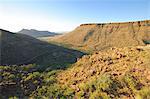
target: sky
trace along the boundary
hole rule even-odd
[[[70,31],[74,29],[81,24],[86,23],[100,23],[119,22],[134,21],[141,20],[145,20],[150,19],[150,0],[0,0],[0,28],[3,29],[8,30],[12,32],[16,32],[19,31],[24,28],[25,29],[29,29],[46,30],[54,32],[65,32]]]

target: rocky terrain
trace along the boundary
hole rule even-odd
[[[145,21],[127,22],[117,23],[113,23],[91,24],[81,24],[81,25],[71,32],[60,37],[57,37],[50,40],[51,41],[53,41],[67,45],[70,47],[72,47],[83,50],[87,51],[91,51],[107,49],[113,47],[120,47],[131,46],[144,45],[150,43],[150,20],[145,20]]]
[[[35,64],[33,63],[41,65],[40,68],[43,68],[47,66],[51,66],[60,68],[64,66],[63,65],[69,64],[75,62],[77,59],[78,58],[82,56],[83,54],[82,52],[65,48],[44,42],[29,36],[24,34],[18,34],[14,33],[4,30],[1,29],[0,32],[0,42],[1,40],[0,46],[1,52],[0,65],[14,65],[31,64]]]
[[[27,30],[29,29],[23,29],[18,32],[16,33],[25,34],[36,38],[41,37],[47,37],[51,36],[60,35],[58,34],[53,32],[45,31],[40,31],[33,29]]]
[[[98,51],[90,55],[85,55],[69,68],[65,70],[61,70],[57,71],[53,70],[40,72],[33,69],[35,65],[11,66],[0,66],[0,71],[1,69],[0,75],[1,79],[0,84],[0,90],[2,91],[0,94],[0,98],[4,99],[9,98],[29,98],[29,97],[34,99],[39,98],[41,99],[46,98],[54,99],[55,98],[62,99],[60,98],[71,99],[82,99],[80,98],[87,99],[150,99],[150,46],[138,46],[136,47],[112,48],[105,51]]]
[[[150,46],[144,46],[140,47],[132,47],[126,48],[128,47],[122,48],[112,48],[106,51],[100,52],[96,52],[92,55],[83,56],[81,59],[70,68],[68,70],[64,71],[58,75],[58,82],[63,86],[67,86],[72,89],[72,93],[73,91],[74,93],[73,97],[80,97],[93,99],[100,98],[104,99],[107,98],[112,98],[117,99],[115,98],[128,99],[133,99],[141,97],[140,99],[146,99],[150,98],[150,50]],[[147,94],[148,96],[145,95]]]
[[[4,30],[0,29],[0,86],[0,99],[6,99],[10,98],[17,99],[31,98],[36,99],[150,99],[150,30],[150,20],[143,21],[131,22],[117,23],[95,24],[83,24],[78,27],[73,31],[67,34],[61,35],[54,37],[45,42],[43,38],[41,40],[24,34],[18,33],[14,33]],[[86,54],[78,50],[80,50],[87,52]],[[92,52],[89,54],[87,53]]]

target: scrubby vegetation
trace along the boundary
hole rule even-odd
[[[57,70],[43,71],[41,72],[36,69],[34,64],[25,66],[0,66],[1,73],[0,75],[1,79],[0,83],[0,87],[2,91],[0,94],[1,98],[8,98],[12,97],[18,98],[31,97],[34,99],[62,99],[73,99],[71,98],[80,99],[112,99],[110,98],[116,99],[120,99],[118,98],[125,99],[150,99],[150,49],[149,45],[144,47],[119,48],[112,48],[106,51],[100,52],[96,52],[92,55],[88,55],[84,56],[76,63],[66,70]]]
[[[16,97],[20,98],[29,97],[33,92],[39,88],[43,87],[45,85],[49,86],[49,85],[54,83],[56,78],[55,78],[57,71],[57,70],[41,72],[36,69],[36,65],[32,64],[24,66],[0,66],[0,71],[1,69],[0,76],[0,87],[1,89],[0,98],[4,98]]]
[[[116,98],[136,98],[149,99],[150,97],[150,67],[150,51],[148,47],[138,47],[136,48],[113,48],[109,50],[102,52],[95,52],[95,54],[91,55],[85,56],[78,61],[73,67],[68,69],[69,70],[64,71],[58,75],[58,80],[60,84],[65,85],[74,90],[74,96],[72,97],[89,98],[94,99],[99,97],[100,98]]]

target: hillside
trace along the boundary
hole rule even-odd
[[[72,92],[75,92],[74,97],[81,97],[93,99],[100,97],[105,99],[106,97],[107,99],[111,98],[118,99],[116,98],[131,99],[137,98],[144,99],[149,99],[150,97],[150,50],[150,46],[145,46],[140,47],[132,47],[126,48],[128,47],[122,48],[112,48],[106,51],[100,52],[96,52],[92,55],[83,56],[81,59],[70,68],[68,70],[64,71],[58,75],[58,80],[61,85],[68,86],[68,88],[71,88]]]
[[[77,58],[82,56],[83,54],[83,53],[78,51],[65,48],[51,44],[44,42],[34,38],[27,35],[21,34],[12,33],[1,29],[0,32],[0,38],[1,44],[0,42],[1,56],[1,61],[0,65],[17,65],[34,63],[41,66],[39,67],[44,69],[43,64],[46,68],[46,66],[53,66],[53,68],[63,68],[63,66],[71,63],[75,62]]]
[[[71,32],[60,37],[57,37],[49,40],[52,41],[64,44],[70,47],[74,47],[83,50],[90,51],[107,49],[113,47],[120,47],[131,46],[144,45],[148,43],[150,43],[150,20],[144,20],[146,21],[128,22],[117,23],[113,23],[91,24],[82,24],[74,30]]]
[[[46,37],[51,36],[60,35],[58,34],[53,32],[45,31],[40,31],[33,29],[27,30],[29,29],[23,29],[18,32],[17,33],[25,34],[36,38],[41,37]]]
[[[135,47],[113,48],[104,51],[98,51],[91,55],[85,55],[69,68],[65,70],[57,71],[48,71],[44,72],[32,71],[32,65],[24,66],[0,66],[1,72],[1,76],[2,80],[0,82],[0,87],[2,91],[0,94],[0,98],[7,98],[12,97],[25,98],[42,99],[56,99],[54,98],[61,99],[150,99],[150,46],[139,46]]]

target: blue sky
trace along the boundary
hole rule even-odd
[[[83,23],[93,23],[114,22],[121,22],[130,21],[143,20],[150,19],[150,1],[148,0],[0,0],[0,19],[1,25],[0,23],[0,28],[6,29],[11,31],[14,32],[18,31],[23,28],[27,29],[31,29],[46,30],[58,32],[66,31],[70,31],[74,29],[76,27]]]

